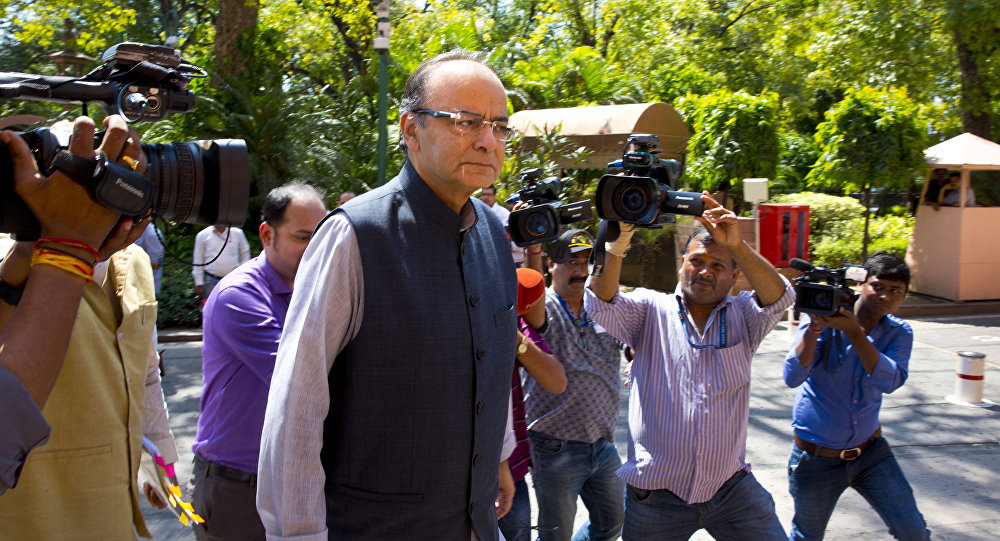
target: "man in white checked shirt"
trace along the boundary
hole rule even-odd
[[[618,293],[618,283],[622,260],[632,234],[631,226],[623,223],[620,238],[608,243],[604,275],[590,278],[584,305],[594,320],[637,353],[631,370],[628,460],[617,472],[628,483],[623,540],[687,539],[702,527],[718,540],[777,540],[787,538],[774,512],[773,499],[750,472],[745,456],[749,401],[750,363],[756,348],[794,300],[794,289],[766,260],[740,239],[735,213],[719,206],[705,191],[705,213],[696,219],[705,226],[689,238],[676,290],[672,295],[639,288],[630,293]],[[732,296],[728,293],[742,271],[755,291]]]

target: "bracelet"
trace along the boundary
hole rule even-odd
[[[808,331],[813,333],[820,334],[823,332],[823,327],[819,327],[818,329],[814,329],[811,323],[806,327],[808,327]]]
[[[545,255],[545,252],[541,251],[529,251],[525,250],[525,255],[532,256],[538,256]]]
[[[82,263],[75,257],[51,250],[41,249],[36,249],[33,253],[30,266],[41,265],[48,265],[85,279],[88,283],[93,280],[94,270],[93,266]]]
[[[35,249],[47,253],[57,253],[65,255],[69,257],[75,258],[83,264],[88,266],[92,266],[92,263],[82,257],[72,253],[57,248],[49,247],[43,248],[37,248]]]
[[[40,237],[35,243],[33,247],[36,250],[40,248],[42,244],[49,243],[62,244],[68,246],[82,249],[86,251],[94,257],[95,263],[100,259],[100,255],[97,249],[85,242],[72,239],[56,237]]]

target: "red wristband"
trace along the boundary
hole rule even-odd
[[[95,260],[95,264],[100,258],[99,252],[94,247],[87,243],[73,239],[54,237],[40,237],[35,243],[33,247],[36,250],[40,248],[43,243],[49,243],[62,244],[68,246],[85,250],[93,256]]]
[[[808,330],[813,333],[820,334],[823,332],[823,327],[819,327],[818,329],[814,329],[811,323],[808,326]]]

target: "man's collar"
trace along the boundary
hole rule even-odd
[[[431,189],[413,166],[411,162],[407,159],[398,177],[401,189],[411,200],[411,205],[415,212],[421,212],[431,220],[435,221],[445,228],[457,231],[464,231],[476,224],[477,220],[476,213],[469,197],[458,215],[442,200]]]

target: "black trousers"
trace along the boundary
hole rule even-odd
[[[192,504],[196,513],[205,519],[205,523],[194,526],[195,538],[201,541],[266,541],[265,530],[256,508],[256,480],[234,480],[214,472],[210,474],[208,464],[197,457],[194,466],[195,487],[192,498]]]

